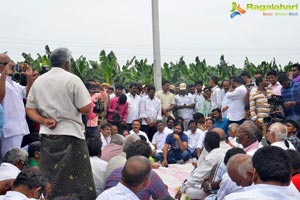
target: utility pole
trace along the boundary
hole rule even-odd
[[[153,51],[154,77],[154,85],[156,89],[156,91],[161,90],[162,86],[161,64],[160,49],[160,44],[159,25],[159,15],[158,4],[158,0],[152,0],[152,19],[153,39]]]

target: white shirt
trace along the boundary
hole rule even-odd
[[[198,145],[197,143],[197,148],[198,148],[202,151],[203,151],[203,150],[207,152],[204,148],[204,141],[205,135],[206,137],[207,130],[203,131],[204,134],[202,135],[204,135],[203,138],[203,139],[199,140]],[[201,155],[200,155],[201,157],[202,153],[201,151]]]
[[[282,148],[284,150],[289,150],[287,149],[295,150],[294,146],[293,145],[290,141],[286,140],[288,142],[289,146],[288,148],[285,144],[285,141],[278,141],[271,144],[271,146],[276,146]]]
[[[116,186],[104,191],[104,192],[99,195],[96,199],[97,200],[139,200],[139,198],[129,189],[121,183],[119,182]]]
[[[230,149],[231,149],[231,146],[229,145],[224,141],[220,141],[220,145],[218,149],[220,149],[217,151],[224,152],[224,156],[226,152]],[[197,161],[197,166],[200,166],[204,161],[208,153],[205,148],[201,151],[201,152],[200,156]]]
[[[15,191],[6,191],[8,192],[4,195],[1,195],[0,198],[0,200],[31,200],[31,199],[33,200],[33,198],[29,198],[22,193]]]
[[[155,96],[152,100],[148,95],[144,97],[143,97],[140,102],[140,118],[142,119],[142,123],[143,125],[147,125],[145,118],[148,118],[151,122],[155,122],[156,120],[160,120],[162,119],[161,110],[161,104],[160,100],[156,97]]]
[[[116,97],[115,93],[113,93],[109,95],[109,99],[111,99],[115,97]]]
[[[136,133],[132,130],[130,130],[129,132],[130,136],[131,134],[135,134],[143,136],[146,138],[146,141],[150,146],[152,150],[155,149],[155,148],[148,138],[147,134],[144,132],[139,130],[139,131],[140,132]]]
[[[16,179],[16,178],[20,172],[21,172],[19,168],[18,168],[14,165],[6,162],[2,162],[4,163],[1,163],[0,168],[0,181],[12,179]]]
[[[203,149],[204,145],[203,144],[204,139],[206,134],[201,130],[197,128],[195,132],[196,133],[192,133],[192,132],[193,131],[189,130],[184,133],[188,136],[188,149],[193,152],[196,148],[198,148]]]
[[[281,96],[281,90],[282,86],[278,81],[273,85],[271,84],[267,87],[271,88],[272,92],[272,94]]]
[[[226,107],[227,105],[229,108],[230,102],[230,101],[227,97],[227,93],[224,93],[222,100],[222,108]],[[222,115],[224,118],[228,118],[228,108],[226,111],[222,113]]]
[[[57,121],[55,129],[50,129],[41,124],[40,129],[41,134],[74,136],[80,139],[85,139],[84,132],[84,126],[82,122],[82,114],[77,110],[91,103],[91,96],[80,78],[73,74],[59,67],[52,67],[52,69],[35,80],[28,95],[26,107],[34,109],[38,109],[39,113],[43,116],[55,119]]]
[[[190,105],[195,103],[194,98],[196,98],[192,95],[184,95],[184,96],[177,94],[175,97],[176,106],[183,106],[184,104],[186,105]],[[191,119],[193,118],[193,114],[194,110],[193,108],[183,108],[185,109],[181,109],[177,110],[177,112],[178,116],[183,118],[184,119]]]
[[[225,154],[227,151],[221,148],[216,148],[209,152],[205,155],[203,160],[200,165],[198,165],[196,169],[192,172],[185,183],[181,189],[181,191],[185,192],[189,187],[196,188],[200,190],[201,190],[201,185],[204,179],[208,177],[212,169],[215,164],[223,162]]]
[[[114,157],[110,159],[108,163],[107,163],[105,175],[105,181],[107,178],[113,170],[124,166],[127,160],[126,158],[126,154],[125,152],[121,152],[121,153]]]
[[[96,156],[94,156],[90,157],[90,159],[91,165],[93,177],[95,185],[96,193],[98,195],[104,191],[105,185],[106,181],[105,183],[106,177],[105,179],[105,174],[107,163],[106,161],[100,159],[100,158]]]
[[[228,195],[223,199],[226,200],[255,200],[259,199],[266,200],[293,200],[297,199],[289,195],[288,190],[289,190],[289,186],[279,186],[264,184],[255,184],[257,185],[252,185],[246,188],[245,187],[243,192],[238,192]]]
[[[244,85],[240,85],[231,92],[229,91],[225,94],[227,94],[227,98],[231,101],[230,102],[227,115],[229,120],[232,121],[239,121],[243,119],[245,114],[245,110],[244,109],[245,105],[244,102],[244,98],[247,92],[247,90]]]
[[[156,145],[156,152],[158,153],[162,153],[163,151],[163,149],[165,144],[166,138],[168,135],[169,134],[173,133],[173,131],[169,129],[166,126],[162,132],[157,131],[154,135],[152,139],[152,144]]]
[[[139,118],[139,106],[141,97],[138,95],[137,94],[134,96],[130,93],[127,94],[128,110],[128,115],[126,121],[126,123],[132,123],[132,121]]]
[[[107,138],[104,137],[102,133],[100,133],[102,144],[101,150],[102,149],[107,145],[110,144],[111,138],[109,135]]]
[[[23,101],[24,98],[26,98],[26,87],[20,85],[14,81],[12,80],[10,76],[6,76],[5,89],[5,96],[2,102],[1,102],[3,109],[4,120],[3,129],[3,134],[5,138],[7,137],[19,135],[25,135],[29,134],[29,130],[26,119],[25,118],[26,114],[25,113],[25,109]]]
[[[217,199],[219,199],[221,200],[226,196],[232,193],[237,192],[243,191],[243,187],[239,186],[237,186],[235,182],[232,181],[227,172],[225,172],[222,177],[221,184],[220,182],[220,187],[217,193]]]
[[[221,89],[217,86],[216,86],[212,88],[211,99],[211,108],[212,110],[216,108],[221,108],[222,104],[222,97],[223,93]]]
[[[233,147],[243,148],[243,146],[237,142],[237,138],[235,137],[233,137],[229,136],[228,138],[229,142],[233,145]]]

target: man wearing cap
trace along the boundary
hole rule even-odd
[[[162,90],[156,92],[155,96],[159,99],[160,99],[161,103],[162,112],[163,120],[166,122],[168,118],[174,118],[173,111],[173,110],[175,107],[175,96],[171,93],[169,91],[170,82],[165,80],[163,80],[162,83]]]
[[[188,129],[188,124],[191,119],[193,119],[193,114],[195,105],[194,98],[193,96],[189,95],[187,95],[186,90],[186,85],[185,83],[181,83],[179,86],[179,94],[176,95],[175,98],[176,105],[178,117],[182,117],[184,120],[183,124],[184,126],[184,131],[187,131]]]
[[[176,89],[175,85],[171,84],[169,87],[169,92],[171,92],[174,96],[175,94],[175,89]]]
[[[101,86],[105,91],[110,87],[110,84],[108,83],[102,83]]]

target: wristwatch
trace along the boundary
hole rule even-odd
[[[212,189],[211,183],[209,181],[208,186],[208,190],[211,191]]]

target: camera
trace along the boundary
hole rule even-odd
[[[271,98],[268,99],[268,104],[277,106],[282,105],[283,105],[283,103],[282,96],[276,95],[272,95]]]
[[[254,83],[248,83],[246,86],[250,88],[254,86]]]
[[[267,124],[271,124],[277,122],[284,122],[284,118],[280,112],[272,112],[274,113],[270,113],[269,116],[270,117],[267,117],[263,118],[263,122]]]
[[[15,66],[11,66],[11,70],[17,72],[22,72],[26,71],[27,67],[28,69],[28,64],[24,63],[20,63],[22,64],[16,64]]]

